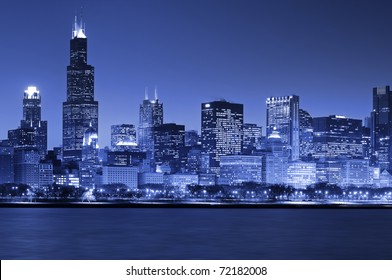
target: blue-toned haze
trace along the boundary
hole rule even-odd
[[[99,103],[100,146],[110,145],[110,125],[124,123],[138,124],[139,105],[144,97],[144,88],[148,85],[152,97],[154,85],[158,87],[159,97],[164,105],[164,121],[184,124],[187,129],[200,129],[200,103],[221,98],[244,104],[245,122],[254,122],[265,127],[265,101],[268,96],[299,95],[301,107],[315,116],[338,114],[361,119],[368,115],[371,109],[372,87],[392,84],[392,16],[392,3],[388,1],[301,1],[206,0],[85,1],[29,1],[16,0],[0,2],[0,24],[2,28],[0,75],[1,79],[0,138],[7,139],[7,131],[17,127],[21,118],[23,92],[28,85],[35,85],[40,89],[42,100],[42,120],[48,120],[48,148],[60,145],[62,141],[62,103],[66,98],[66,67],[69,63],[69,43],[74,16],[82,5],[88,40],[88,63],[96,67],[95,84],[95,98]]]

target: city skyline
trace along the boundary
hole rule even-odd
[[[96,98],[100,103],[99,143],[101,147],[110,145],[110,125],[126,123],[138,126],[138,108],[144,97],[144,88],[149,86],[151,98],[154,86],[158,86],[159,96],[165,107],[165,123],[176,123],[184,125],[186,130],[196,129],[200,132],[200,104],[224,98],[231,102],[244,104],[244,122],[265,126],[266,97],[296,95],[301,97],[300,108],[307,110],[314,118],[336,114],[358,119],[370,116],[373,87],[389,85],[391,74],[387,32],[383,33],[383,27],[388,26],[389,18],[381,16],[388,11],[391,5],[382,1],[374,3],[354,3],[323,2],[315,4],[305,1],[273,4],[265,1],[184,1],[148,1],[143,3],[115,1],[109,5],[94,1],[69,1],[58,6],[47,0],[32,4],[27,1],[16,1],[11,3],[0,4],[5,12],[0,22],[5,26],[12,24],[12,31],[8,35],[13,44],[2,45],[1,52],[7,54],[0,70],[5,82],[1,97],[9,102],[1,103],[2,118],[8,120],[0,123],[0,139],[7,139],[7,131],[16,127],[20,118],[19,110],[23,90],[29,86],[38,86],[42,99],[42,118],[48,121],[48,147],[59,146],[61,142],[61,105],[66,96],[66,83],[65,74],[69,51],[68,47],[75,11],[83,4],[83,16],[89,41],[89,60],[96,68]],[[385,44],[376,43],[376,38],[385,38]],[[27,7],[22,10],[17,6],[22,4]],[[346,17],[345,11],[350,11],[350,16]],[[183,115],[191,116],[184,120]]]

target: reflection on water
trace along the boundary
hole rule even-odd
[[[135,208],[97,209],[35,208],[27,209],[21,208],[9,209],[1,208],[0,229],[1,234],[0,259],[392,259],[392,214],[391,210],[375,209],[209,209],[149,208],[141,209]]]

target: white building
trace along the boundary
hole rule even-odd
[[[295,162],[290,162],[288,165],[287,178],[287,184],[292,186],[296,188],[300,188],[304,189],[309,185],[316,183],[316,163],[305,162],[299,161],[293,161]]]
[[[102,183],[105,184],[121,183],[126,185],[131,188],[137,188],[138,186],[138,167],[126,166],[103,166],[102,171]]]
[[[162,185],[163,183],[163,179],[164,173],[146,172],[142,173],[139,173],[138,177],[139,181],[139,186],[148,185]]]
[[[246,182],[252,182],[260,184],[263,183],[262,165],[262,156],[244,155],[228,155],[226,156],[221,156],[220,165],[220,174],[219,183],[222,184],[234,185],[239,184]]]
[[[178,173],[176,174],[170,174],[164,175],[164,185],[168,186],[177,187],[185,187],[189,185],[197,185],[198,183],[198,175],[194,174],[188,174]]]
[[[365,159],[352,159],[344,162],[342,166],[342,181],[344,185],[351,185],[360,186],[373,184],[373,178],[374,168],[369,166],[369,160]]]

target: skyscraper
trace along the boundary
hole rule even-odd
[[[287,182],[288,153],[288,151],[285,147],[285,144],[283,143],[278,130],[273,130],[266,140],[266,149],[264,153],[265,167],[265,180],[267,184],[286,184]]]
[[[223,155],[236,155],[242,153],[243,137],[243,104],[231,103],[223,100],[221,101],[215,101],[207,103],[202,103],[201,108],[201,133],[202,151],[208,159],[209,172],[219,174],[220,158]]]
[[[371,141],[372,151],[381,169],[392,169],[392,140],[391,136],[392,130],[392,91],[390,90],[390,86],[381,87],[373,88],[373,110],[371,116],[372,120],[371,131]]]
[[[78,23],[76,17],[72,33],[72,37],[70,41],[70,64],[67,68],[67,100],[63,104],[63,160],[67,162],[72,161],[80,161],[82,157],[83,138],[85,131],[91,126],[98,134],[98,102],[94,100],[94,67],[87,63],[87,39],[83,22]]]
[[[301,159],[308,159],[313,153],[313,133],[312,118],[310,114],[306,111],[302,109],[299,109],[299,122],[300,134],[299,132],[300,140],[300,155]]]
[[[154,128],[163,124],[163,105],[158,98],[157,92],[155,89],[155,97],[153,100],[149,100],[146,90],[145,98],[140,106],[139,116],[138,139],[138,145],[140,150],[147,153],[147,159],[153,159],[154,149]]]
[[[313,156],[316,158],[325,158],[329,159],[338,157],[355,158],[362,157],[362,121],[358,119],[353,119],[342,116],[331,115],[327,117],[319,117],[313,118],[312,124],[314,132],[313,138],[314,152]]]
[[[163,124],[154,128],[154,160],[157,165],[163,165],[165,164],[170,166],[172,172],[178,172],[180,169],[180,153],[184,146],[184,136],[185,126],[172,123],[166,123],[168,124]]]
[[[24,91],[23,106],[23,118],[20,123],[20,127],[16,129],[8,131],[8,137],[10,145],[15,148],[29,147],[33,147],[37,149],[40,155],[41,160],[45,157],[47,150],[47,121],[41,121],[41,100],[39,92],[36,87],[29,87]]]
[[[256,148],[260,146],[260,142],[262,138],[262,128],[261,126],[257,126],[257,124],[245,123],[243,126],[243,154],[251,154]]]
[[[34,143],[42,159],[45,157],[47,150],[47,121],[41,121],[41,98],[38,89],[32,86],[27,88],[24,92],[23,107],[23,119],[21,122],[21,128],[27,128],[34,129]]]
[[[98,136],[96,132],[93,127],[89,127],[84,133],[82,153],[82,159],[79,163],[80,182],[80,186],[84,188],[94,188],[95,185],[94,182],[97,169],[99,167],[98,152]]]
[[[291,96],[277,97],[273,97],[267,98],[266,104],[267,106],[267,138],[276,129],[279,133],[283,144],[287,145],[290,152],[290,159],[295,160],[299,159],[299,149],[300,145],[299,140],[299,96],[293,95]]]

